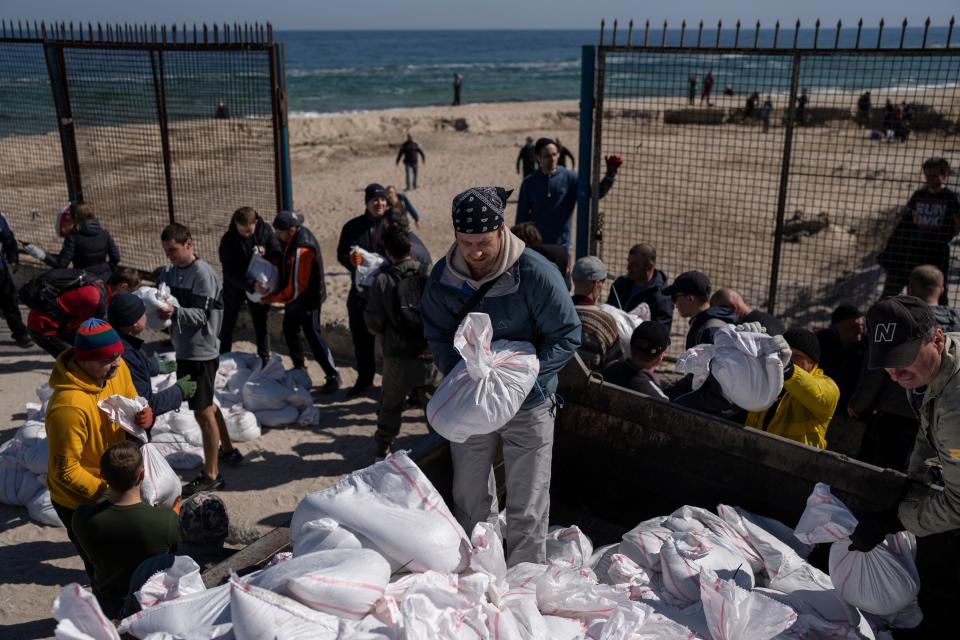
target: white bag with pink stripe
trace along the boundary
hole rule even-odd
[[[442,381],[428,404],[427,415],[430,425],[445,438],[459,444],[474,435],[491,433],[501,428],[514,417],[533,388],[539,373],[539,360],[534,346],[530,342],[501,340],[492,341],[493,330],[490,317],[483,313],[469,313],[455,333],[453,345],[463,358]]]
[[[316,552],[315,556],[322,559],[323,568],[290,578],[285,586],[287,592],[302,603],[318,611],[345,618],[359,620],[366,616],[383,595],[390,578],[391,572],[389,564],[379,553],[366,549],[333,549]]]

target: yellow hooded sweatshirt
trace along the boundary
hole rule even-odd
[[[749,413],[746,422],[746,426],[756,428],[818,448],[827,448],[826,432],[838,403],[840,393],[836,383],[816,365],[810,373],[795,365],[792,376],[784,382],[784,392],[778,403],[765,411]],[[771,410],[775,411],[768,425],[764,427],[766,415]]]
[[[117,425],[111,422],[98,406],[99,401],[116,394],[131,398],[138,396],[126,364],[122,359],[115,375],[101,387],[82,370],[74,359],[73,350],[69,349],[59,356],[50,377],[49,383],[53,390],[45,416],[45,427],[48,439],[48,461],[47,484],[53,502],[70,509],[75,509],[82,504],[93,502],[108,486],[100,477],[100,458],[107,448],[125,439],[125,432]]]

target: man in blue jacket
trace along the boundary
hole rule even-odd
[[[17,270],[19,263],[19,252],[15,236],[5,217],[0,212],[0,311],[4,317],[10,330],[15,343],[22,348],[29,348],[33,343],[28,330],[23,320],[18,304],[18,300],[12,274]]]
[[[122,293],[112,297],[108,309],[108,321],[116,329],[124,348],[122,356],[129,370],[138,395],[146,399],[155,417],[179,408],[184,400],[188,400],[195,393],[197,385],[188,374],[177,381],[175,385],[156,393],[152,392],[151,377],[164,373],[170,373],[176,369],[176,362],[171,362],[165,366],[154,356],[148,356],[143,347],[144,341],[137,337],[144,329],[146,324],[146,309],[142,299],[130,293]]]
[[[568,362],[581,342],[581,324],[559,270],[538,253],[528,249],[504,224],[504,208],[509,192],[499,187],[475,187],[460,194],[453,200],[453,218],[456,240],[445,257],[436,264],[426,284],[421,305],[425,336],[441,373],[448,374],[461,358],[452,345],[454,334],[467,311],[487,313],[493,323],[493,340],[506,339],[534,343],[541,364],[538,381],[514,418],[495,433],[471,436],[464,444],[451,443],[454,473],[453,494],[456,515],[468,532],[480,521],[496,523],[498,511],[491,470],[499,440],[503,442],[507,489],[507,529],[505,537],[508,565],[528,562],[545,563],[549,506],[549,492],[558,371]]]
[[[573,213],[577,203],[577,173],[559,165],[560,154],[556,142],[548,138],[540,138],[534,146],[540,170],[530,174],[522,181],[518,198],[516,223],[533,222],[541,234],[543,244],[563,244],[570,251]],[[599,198],[603,198],[612,186],[622,161],[618,156],[610,156],[606,159],[606,173],[599,185]]]

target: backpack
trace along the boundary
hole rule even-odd
[[[401,333],[405,335],[423,335],[423,324],[421,312],[421,298],[428,277],[419,270],[407,269],[400,271],[392,268],[387,271],[395,281],[396,285],[395,306],[395,313]]]
[[[21,302],[31,309],[42,312],[55,318],[63,313],[57,301],[62,294],[84,286],[95,286],[100,290],[102,311],[97,317],[105,317],[107,294],[106,286],[100,278],[82,269],[62,268],[51,270],[43,273],[26,283],[19,291],[19,298]]]

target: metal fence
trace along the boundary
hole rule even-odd
[[[282,45],[274,42],[270,25],[233,25],[171,28],[140,25],[25,25],[0,22],[0,206],[21,240],[38,243],[50,252],[60,249],[54,223],[57,211],[71,198],[89,203],[121,249],[122,263],[149,272],[165,263],[159,240],[160,230],[173,220],[190,226],[200,255],[217,265],[217,245],[235,208],[251,205],[269,219],[280,208],[292,208],[286,125],[286,104]]]
[[[585,87],[586,127],[581,129],[581,153],[592,153],[592,173],[582,177],[578,252],[598,255],[614,272],[625,269],[628,251],[634,243],[652,242],[670,279],[686,269],[707,272],[715,286],[733,286],[753,306],[773,312],[791,323],[822,322],[839,301],[865,308],[883,293],[903,285],[912,267],[929,262],[948,272],[950,299],[959,300],[957,276],[949,267],[960,220],[935,197],[910,198],[925,182],[920,168],[927,158],[945,157],[956,172],[960,165],[960,50],[953,41],[953,19],[946,28],[930,27],[930,22],[913,30],[904,22],[898,29],[822,28],[755,28],[673,29],[645,26],[635,34],[632,21],[627,34],[601,34],[601,46],[584,50]],[[603,200],[587,199],[591,182],[595,194],[605,155],[618,154],[625,160],[614,188]],[[954,173],[947,183],[956,188]]]

